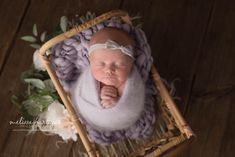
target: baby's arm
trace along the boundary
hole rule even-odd
[[[101,96],[101,105],[105,108],[109,108],[113,106],[113,104],[115,104],[118,100],[119,96],[118,95],[118,91],[115,87],[111,86],[104,85],[101,89],[100,98]]]

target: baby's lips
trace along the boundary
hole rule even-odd
[[[115,83],[117,79],[114,77],[103,77],[103,79],[101,80],[108,82],[106,81],[113,83]]]
[[[116,79],[116,77],[110,76],[105,76],[102,78],[111,80]]]

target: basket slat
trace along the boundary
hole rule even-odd
[[[161,78],[155,66],[153,66],[151,72],[152,70],[152,74],[156,87],[158,88],[163,99],[166,103],[167,106],[171,112],[177,123],[181,132],[186,133],[184,134],[188,137],[186,138],[190,138],[195,135],[184,119],[176,106],[176,105],[169,94],[165,86],[161,80]]]

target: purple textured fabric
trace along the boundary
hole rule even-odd
[[[94,33],[101,29],[105,27],[113,27],[124,30],[132,36],[136,43],[134,48],[135,52],[135,63],[142,77],[146,84],[147,91],[146,94],[145,107],[143,112],[139,120],[132,126],[124,130],[110,131],[99,131],[94,129],[80,116],[81,121],[85,124],[88,134],[91,140],[97,143],[102,144],[109,144],[117,141],[124,138],[128,138],[137,139],[146,138],[150,136],[153,130],[153,125],[155,121],[154,101],[153,97],[157,92],[153,83],[149,76],[153,60],[151,56],[151,51],[144,32],[139,28],[134,27],[128,24],[124,24],[111,19],[90,28],[68,39],[67,39],[53,47],[52,50],[51,59],[53,67],[62,84],[67,92],[83,71],[89,64],[88,55],[88,44],[91,37]]]

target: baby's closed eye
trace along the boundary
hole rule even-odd
[[[125,63],[121,62],[117,62],[116,64],[115,62],[115,66],[119,68],[127,68],[129,66]]]
[[[105,63],[103,62],[97,62],[93,65],[100,67],[104,67],[105,65]]]

